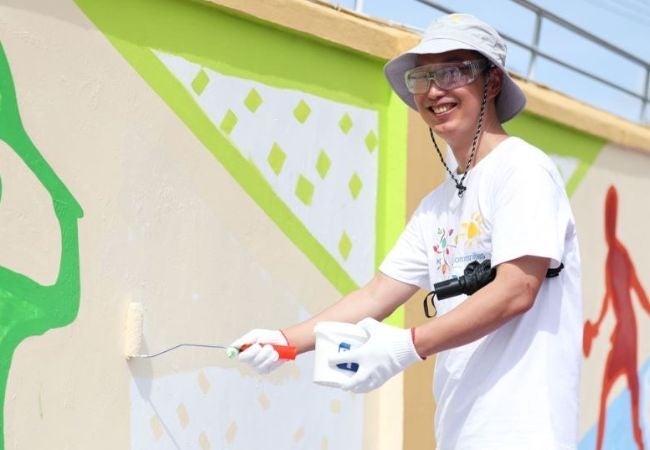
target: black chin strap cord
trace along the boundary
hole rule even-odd
[[[472,148],[471,153],[462,176],[459,181],[452,172],[445,161],[441,151],[436,141],[432,130],[429,127],[430,136],[439,157],[444,167],[454,182],[457,190],[459,198],[462,198],[467,186],[463,184],[468,174],[471,165],[475,157],[477,144],[481,133],[487,99],[489,76],[486,76],[484,84],[482,101],[481,102],[481,107],[477,124],[477,129],[472,142]]]

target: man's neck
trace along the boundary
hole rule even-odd
[[[469,168],[474,167],[474,166],[502,142],[508,138],[508,134],[499,126],[499,130],[491,131],[483,131],[478,139],[475,155]],[[467,167],[467,163],[471,156],[472,152],[472,144],[473,140],[468,141],[458,148],[451,147],[451,148],[458,165],[457,173],[463,173]]]

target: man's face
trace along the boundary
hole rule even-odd
[[[467,73],[463,71],[459,82],[449,82],[449,77],[454,75],[453,71],[448,73],[443,71],[431,76],[437,68],[436,64],[443,64],[445,68],[449,64],[458,64],[461,68],[463,62],[480,60],[481,56],[474,52],[465,49],[439,54],[420,55],[417,59],[417,66],[430,66],[429,77],[434,79],[430,81],[426,92],[413,94],[414,100],[421,116],[433,131],[452,144],[455,139],[471,137],[475,132],[476,125],[480,109],[486,73],[478,74],[470,83],[454,87],[454,84],[461,84],[471,78],[462,78]],[[439,81],[434,80],[437,75]]]

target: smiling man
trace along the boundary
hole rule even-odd
[[[252,330],[232,345],[254,344],[238,357],[264,373],[282,363],[270,343],[291,344],[303,352],[314,348],[313,328],[319,321],[332,320],[356,323],[369,335],[366,344],[330,358],[330,364],[359,364],[357,372],[339,387],[355,392],[367,392],[383,385],[389,378],[429,355],[437,355],[434,379],[437,442],[439,450],[575,450],[577,439],[578,391],[582,326],[579,253],[574,219],[562,180],[552,161],[542,151],[506,133],[501,125],[524,109],[525,95],[505,71],[506,45],[494,29],[470,15],[457,14],[441,17],[432,23],[417,46],[388,62],[384,70],[393,89],[429,126],[432,143],[450,177],[423,199],[393,249],[388,254],[374,279],[312,318],[283,330]],[[471,294],[433,301],[438,316],[411,331],[379,323],[420,289],[432,290],[436,283],[463,276],[469,262],[488,263],[497,269],[493,280]],[[433,133],[447,141],[459,166],[456,170],[449,169]]]

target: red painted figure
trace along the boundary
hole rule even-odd
[[[614,314],[616,322],[610,340],[612,345],[606,360],[600,402],[597,442],[597,450],[602,448],[606,417],[607,397],[614,383],[619,376],[625,376],[630,390],[634,438],[640,450],[644,450],[642,431],[639,418],[639,382],[637,368],[637,326],[632,301],[631,290],[635,292],[643,308],[650,314],[650,302],[639,280],[633,263],[626,248],[616,237],[617,205],[617,192],[614,186],[610,186],[606,195],[605,208],[605,235],[609,249],[607,254],[605,275],[606,288],[600,313],[596,322],[586,321],[584,326],[583,351],[586,358],[590,354],[592,342],[598,333],[601,324],[610,306]]]

